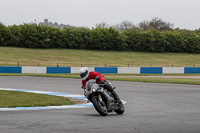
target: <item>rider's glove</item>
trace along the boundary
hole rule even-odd
[[[83,86],[80,87],[83,89],[85,89],[85,87]]]
[[[103,80],[101,81],[100,82],[99,87],[104,87],[106,82]]]
[[[103,79],[101,82],[100,80],[100,84],[105,84],[105,81]]]

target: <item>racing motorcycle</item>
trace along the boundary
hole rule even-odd
[[[116,102],[111,92],[104,88],[104,85],[98,84],[97,84],[95,79],[90,79],[86,84],[85,95],[87,98],[93,105],[96,110],[100,115],[105,116],[109,113],[107,112],[113,112],[113,111],[117,113],[118,114],[123,114],[125,110],[124,106],[122,102]],[[109,84],[111,85],[110,81]],[[115,89],[115,87],[112,88]]]

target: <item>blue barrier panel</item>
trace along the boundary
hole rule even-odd
[[[95,71],[102,73],[117,73],[118,72],[118,68],[116,67],[95,67]]]
[[[22,73],[22,67],[13,67],[7,66],[9,67],[0,67],[0,73]]]
[[[143,74],[162,74],[162,67],[141,67],[140,69],[140,73]]]
[[[71,73],[71,68],[69,67],[47,67],[47,73]]]
[[[200,67],[185,67],[184,69],[184,73],[200,73]]]

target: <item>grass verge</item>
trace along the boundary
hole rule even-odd
[[[123,81],[127,81],[142,82],[160,83],[166,83],[181,84],[187,84],[200,85],[200,79],[184,78],[166,78],[162,77],[164,78],[158,77],[119,77],[109,76],[111,77],[106,78],[110,80]]]
[[[200,76],[200,74],[104,74],[107,80],[124,81],[142,82],[146,82],[161,83],[167,83],[184,84],[189,84],[200,85],[200,79],[190,78],[181,78],[181,76],[196,76]],[[31,76],[48,77],[66,78],[71,78],[80,79],[80,78],[79,74],[0,74],[0,76]],[[170,78],[170,76],[180,76],[179,78]],[[156,76],[154,77],[147,77],[149,76]],[[155,77],[157,76],[163,76],[161,77]],[[165,76],[168,76],[166,79]]]
[[[200,54],[182,53],[161,53],[135,52],[113,51],[108,51],[86,50],[64,49],[30,49],[26,48],[4,47],[0,47],[0,65],[3,66],[18,66],[16,65],[23,66],[55,66],[59,65],[60,67],[67,66],[73,67],[78,66],[78,67],[82,66],[105,67],[103,66],[112,67],[129,67],[127,66],[134,67],[173,67],[200,67]]]
[[[0,90],[0,107],[4,107],[2,108],[9,107],[27,107],[44,106],[51,106],[68,105],[73,105],[74,103],[75,102],[71,101],[67,98],[55,96],[51,96],[43,94],[28,93],[26,92],[10,91]]]

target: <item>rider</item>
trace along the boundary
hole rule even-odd
[[[98,79],[95,81],[99,84],[104,84],[104,88],[111,92],[113,94],[114,98],[117,102],[121,102],[120,98],[119,97],[116,92],[115,92],[110,84],[109,85],[105,78],[101,73],[94,71],[88,72],[88,68],[86,67],[84,67],[79,70],[80,76],[82,80],[82,88],[84,89],[84,93],[85,91],[86,82],[91,79]],[[96,78],[97,77],[99,78]]]

